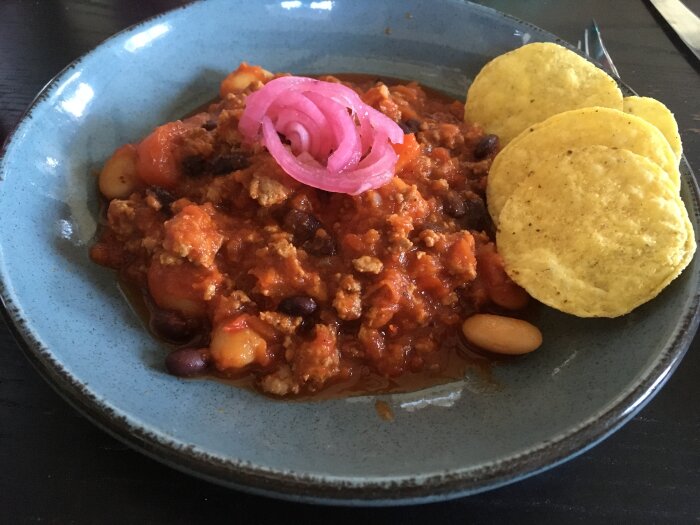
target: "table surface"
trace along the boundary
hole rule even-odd
[[[596,448],[555,469],[504,488],[448,502],[418,506],[375,509],[343,509],[284,502],[225,489],[175,471],[133,451],[95,427],[54,392],[30,366],[5,326],[0,322],[0,523],[187,523],[226,518],[246,523],[316,522],[421,523],[503,522],[534,523],[622,522],[645,523],[700,523],[700,337],[696,337],[681,365],[655,399],[627,425]],[[531,22],[575,43],[592,17],[596,19],[623,80],[641,94],[660,98],[677,116],[687,158],[696,171],[700,169],[700,65],[646,0],[541,0],[517,1],[495,0],[482,3]],[[1,0],[0,5],[0,143],[9,132],[40,88],[67,64],[122,28],[170,8],[187,3],[182,0]],[[700,14],[700,0],[685,0],[692,10]]]

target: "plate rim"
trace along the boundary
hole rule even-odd
[[[676,323],[677,336],[666,341],[652,368],[627,394],[596,414],[550,439],[521,452],[478,467],[468,467],[429,476],[393,476],[386,479],[311,475],[260,467],[241,460],[218,457],[190,446],[182,446],[128,420],[128,415],[120,414],[90,391],[89,387],[73,377],[29,329],[19,307],[13,303],[4,271],[0,276],[0,313],[22,352],[39,374],[60,396],[102,430],[145,455],[178,470],[218,484],[251,493],[310,503],[374,506],[423,503],[445,500],[486,491],[524,479],[554,467],[577,456],[604,440],[636,415],[657,393],[676,369],[687,351],[700,324],[700,286],[688,301],[685,313]],[[195,0],[152,16],[117,32],[71,62],[49,80],[34,98],[0,147],[0,186],[5,181],[6,156],[22,124],[32,116],[33,110],[51,94],[52,89],[86,58],[122,35],[133,32],[158,20],[207,1]],[[450,3],[462,4],[529,28],[552,41],[578,52],[569,42],[529,22],[495,9],[465,0],[445,0]],[[681,165],[695,209],[700,211],[700,186],[684,154]],[[617,77],[618,85],[631,93],[636,93]]]

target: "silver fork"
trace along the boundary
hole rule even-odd
[[[610,73],[614,76],[619,79],[620,75],[611,58],[603,42],[599,27],[593,18],[590,25],[584,29],[583,37],[583,41],[578,40],[578,48],[591,58],[599,63]]]

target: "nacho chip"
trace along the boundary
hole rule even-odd
[[[488,209],[495,223],[499,223],[501,210],[510,196],[532,170],[531,166],[542,158],[578,147],[597,145],[626,149],[650,159],[662,168],[661,178],[666,181],[678,192],[680,185],[680,175],[676,158],[663,134],[655,127],[642,118],[611,109],[592,107],[564,112],[526,130],[499,153],[494,160],[489,173],[487,191]]]
[[[688,223],[682,202],[658,165],[644,157],[626,150],[594,145],[565,151],[539,160],[530,167],[530,174],[511,196],[502,210],[497,237],[497,244],[509,276],[538,300],[559,310],[583,317],[614,317],[622,315],[655,297],[689,262],[688,250],[695,244],[689,241]]]
[[[640,117],[654,125],[661,131],[668,141],[678,161],[680,161],[682,154],[682,145],[677,123],[673,114],[664,104],[657,100],[649,97],[628,96],[623,99],[623,111]]]
[[[679,264],[671,275],[669,275],[668,279],[660,283],[658,288],[652,296],[656,296],[677,277],[681,274],[684,269],[689,265],[695,254],[697,247],[695,234],[685,205],[678,195],[679,204],[685,225],[687,235],[686,242],[684,246],[684,252],[681,260]]]
[[[593,64],[572,51],[553,43],[532,43],[497,57],[487,64],[478,74],[469,88],[465,108],[465,120],[481,124],[490,133],[497,134],[504,146],[525,129],[560,112],[591,106],[601,106],[622,110],[622,94],[615,80]]]

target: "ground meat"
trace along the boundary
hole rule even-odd
[[[332,304],[336,311],[339,318],[344,321],[359,319],[362,313],[361,296],[361,285],[352,275],[348,274],[341,277],[339,288],[336,293]]]
[[[295,394],[299,392],[300,386],[294,377],[290,366],[286,365],[282,365],[273,373],[265,375],[261,378],[260,385],[262,390],[267,393],[277,396],[285,396],[291,394]]]
[[[212,217],[214,210],[210,203],[202,206],[189,205],[184,208],[171,219],[164,223],[165,238],[163,242],[164,249],[177,256],[186,258],[191,262],[209,268],[213,266],[214,259],[225,238],[217,229]]]
[[[135,203],[131,201],[115,199],[110,202],[107,214],[107,217],[110,227],[115,234],[122,237],[128,237],[137,229],[134,220],[136,214],[135,209]]]
[[[291,316],[275,312],[266,311],[259,314],[261,320],[267,323],[280,333],[288,335],[294,334],[296,330],[302,322],[302,318],[300,317]]]
[[[383,264],[380,259],[370,256],[365,255],[356,259],[352,261],[354,267],[358,272],[363,273],[379,274],[383,268]]]
[[[212,155],[214,148],[214,136],[201,127],[196,127],[188,129],[181,139],[182,143],[179,154],[182,159],[189,158],[198,158],[203,159]]]
[[[449,272],[464,279],[464,283],[473,280],[476,276],[476,269],[477,263],[475,253],[475,242],[473,237],[468,231],[462,231],[456,235],[456,237],[448,250],[446,261],[446,267]]]
[[[291,190],[283,184],[273,179],[261,174],[255,173],[249,187],[249,191],[250,197],[258,202],[261,206],[268,207],[283,202],[291,194]]]
[[[331,378],[339,373],[340,354],[338,349],[335,331],[326,325],[316,325],[314,339],[301,343],[294,353],[292,359],[292,370],[296,379],[302,383],[309,383],[312,388],[320,386]]]
[[[306,394],[350,378],[412,374],[439,369],[455,346],[461,317],[488,307],[492,296],[505,305],[514,285],[507,277],[492,242],[493,229],[483,200],[487,173],[499,144],[476,126],[462,122],[462,105],[412,84],[391,84],[364,77],[344,77],[342,81],[357,91],[363,100],[399,123],[406,133],[413,133],[420,148],[419,155],[385,186],[355,196],[318,190],[300,184],[285,173],[260,143],[245,143],[237,126],[248,96],[267,80],[265,74],[237,91],[234,73],[222,100],[180,123],[180,130],[166,151],[173,159],[165,186],[142,184],[126,199],[113,199],[106,208],[106,224],[91,252],[94,261],[118,269],[122,278],[144,291],[159,320],[168,319],[168,340],[175,340],[175,328],[205,346],[215,332],[242,346],[240,357],[253,348],[259,357],[243,369],[212,367],[209,371],[228,378],[253,373],[261,390],[275,396]],[[245,66],[248,73],[263,71],[255,66]],[[229,332],[216,332],[224,325]]]

